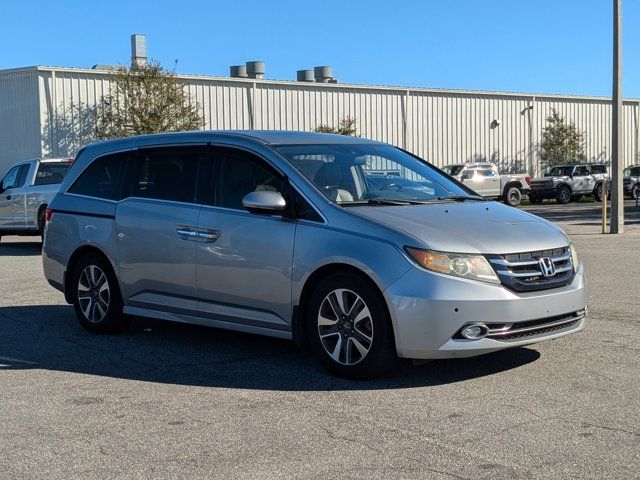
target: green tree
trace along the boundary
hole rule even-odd
[[[315,132],[324,133],[337,134],[349,136],[357,136],[357,130],[356,126],[357,122],[355,118],[346,117],[339,121],[338,127],[331,127],[327,125],[322,124],[314,129]]]
[[[129,69],[122,67],[111,74],[109,93],[103,96],[98,104],[96,127],[96,136],[100,139],[118,138],[135,135],[202,129],[204,123],[197,104],[191,101],[183,86],[178,82],[174,71],[167,71],[158,62],[151,62],[145,65],[134,66]]]
[[[578,130],[574,122],[567,122],[554,108],[551,113],[547,118],[540,145],[540,158],[542,166],[546,167],[566,163],[570,163],[584,161],[585,157],[584,152],[585,135]]]

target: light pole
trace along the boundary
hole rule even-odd
[[[611,208],[610,233],[615,234],[624,232],[624,204],[622,172],[624,165],[621,157],[622,147],[622,133],[621,129],[622,117],[622,77],[621,73],[622,67],[622,0],[613,0],[613,71],[612,106],[612,131]],[[606,202],[606,181],[603,190],[603,202]]]

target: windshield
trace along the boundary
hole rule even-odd
[[[547,176],[568,176],[572,175],[574,168],[574,166],[560,166],[556,167],[553,167],[547,174]]]
[[[463,169],[464,165],[449,165],[442,168],[442,169],[445,173],[449,175],[454,176],[458,175]]]
[[[639,176],[640,176],[640,167],[635,167],[631,168],[628,168],[624,170],[623,175],[624,177]]]
[[[358,203],[380,200],[388,200],[400,202],[421,202],[437,200],[441,197],[474,195],[434,167],[392,146],[375,144],[361,144],[353,145],[338,144],[334,145],[289,145],[276,148],[282,154],[330,200],[341,204]]]

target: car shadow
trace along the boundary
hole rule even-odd
[[[541,355],[535,350],[523,348],[506,350],[476,358],[438,361],[419,366],[403,363],[399,369],[385,378],[368,381],[354,381],[338,378],[326,372],[309,353],[296,347],[293,342],[217,329],[138,318],[134,319],[130,328],[121,335],[94,335],[86,332],[77,322],[72,307],[65,305],[36,305],[0,308],[0,370],[39,369],[77,373],[150,382],[211,387],[293,391],[367,390],[421,387],[454,383],[498,373],[523,366],[537,360]]]
[[[42,242],[14,242],[0,241],[0,257],[7,256],[34,256],[41,255],[42,249]]]

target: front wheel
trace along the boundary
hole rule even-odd
[[[94,333],[118,333],[128,326],[129,317],[122,314],[123,304],[116,278],[108,262],[98,254],[90,253],[81,258],[75,268],[72,282],[73,288],[72,297],[76,315],[82,326],[87,330]]]
[[[347,273],[339,273],[327,277],[318,284],[311,297],[307,314],[308,337],[314,352],[328,370],[340,377],[363,379],[377,377],[391,370],[398,362],[390,319],[382,296],[377,289],[355,274]]]
[[[514,207],[520,205],[522,199],[522,195],[520,190],[517,186],[513,186],[508,188],[504,196],[504,202],[508,205]]]
[[[561,186],[557,191],[556,195],[556,199],[557,203],[562,204],[568,204],[571,200],[571,193],[570,189],[566,186]]]
[[[635,200],[640,200],[640,184],[635,184],[631,191],[631,197]]]

